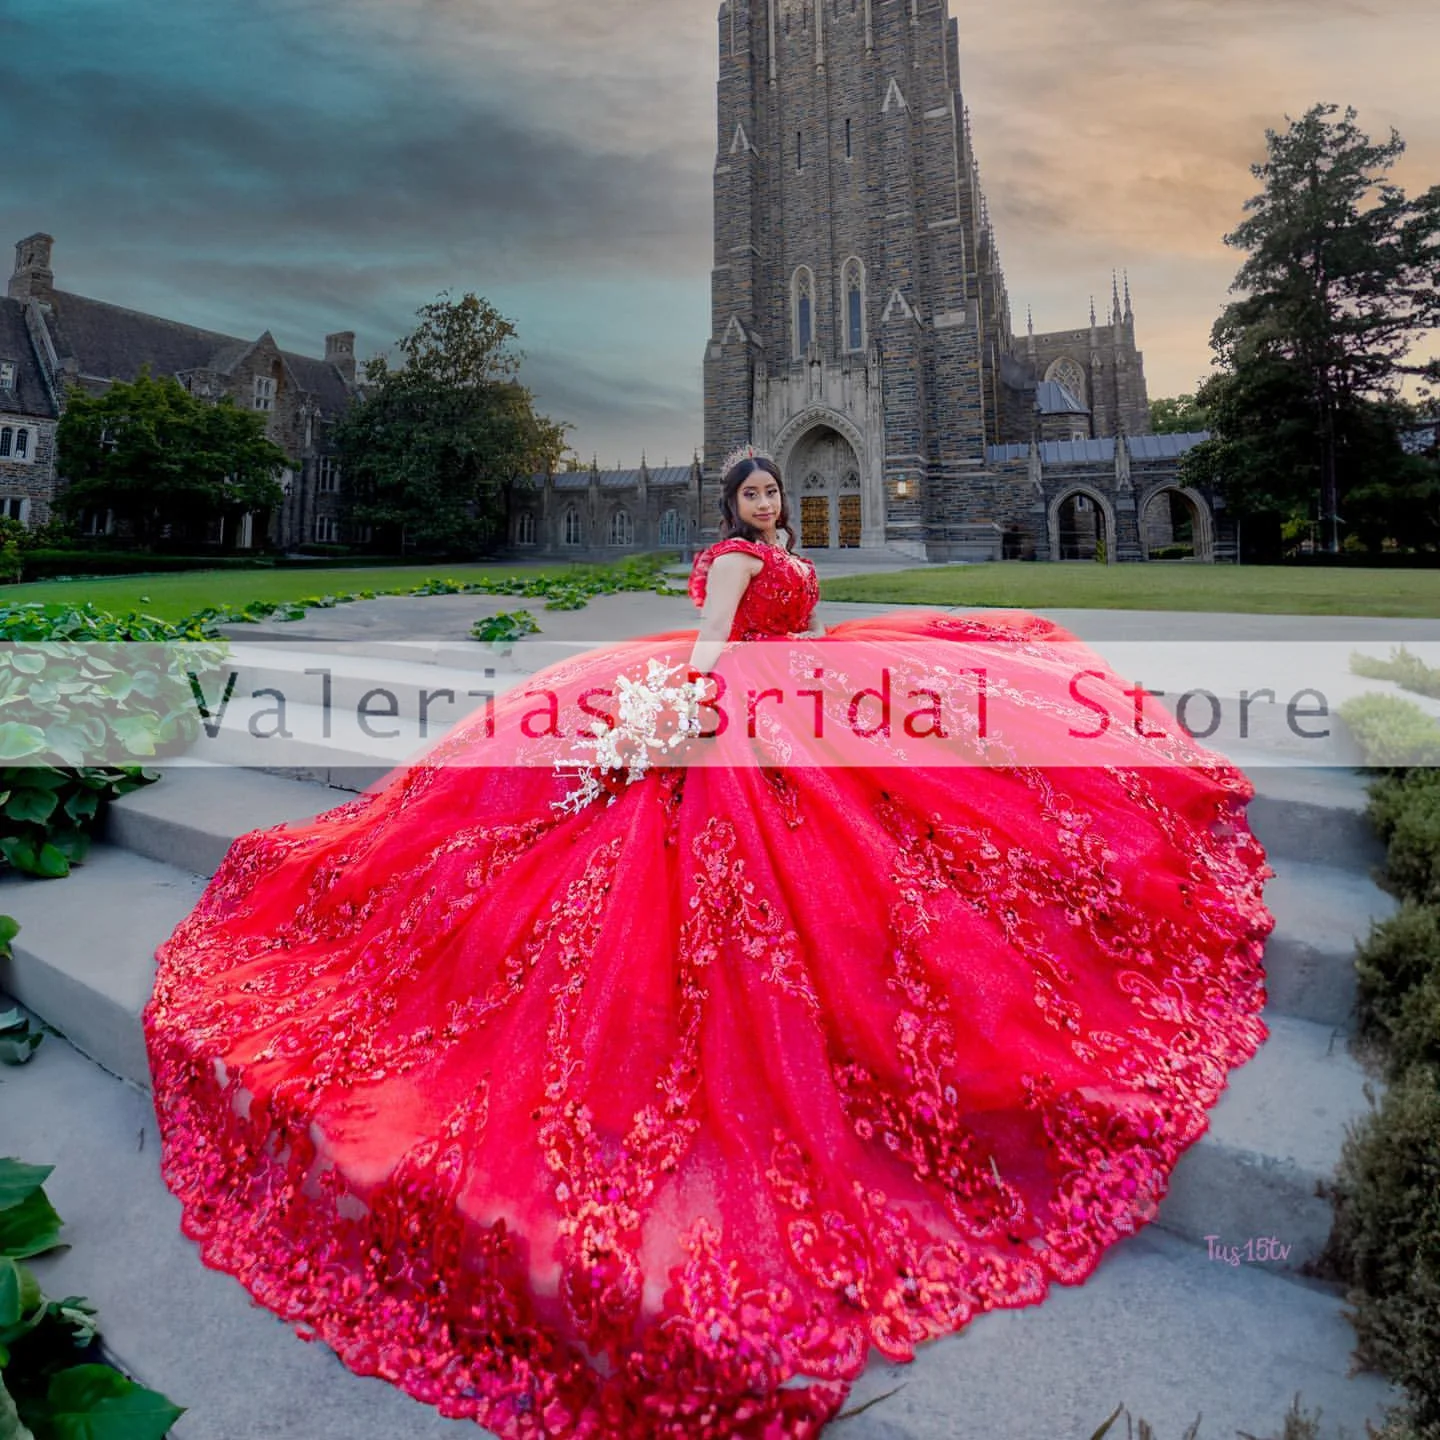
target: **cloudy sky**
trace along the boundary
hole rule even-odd
[[[36,229],[54,235],[57,286],[244,337],[270,327],[285,348],[319,354],[327,330],[355,328],[362,357],[388,348],[439,291],[479,291],[519,324],[525,377],[547,414],[573,422],[572,444],[606,464],[687,460],[701,439],[701,358],[708,329],[715,0],[144,0],[0,0],[0,252]],[[1440,108],[1434,102],[1440,4],[1422,0],[950,0],[962,28],[962,77],[1018,325],[1029,303],[1042,330],[1081,322],[1092,290],[1104,300],[1113,266],[1129,269],[1152,396],[1191,389],[1208,367],[1207,334],[1238,263],[1219,238],[1238,221],[1266,130],[1321,99],[1354,104],[1372,135],[1396,127],[1411,146],[1396,177],[1412,191],[1440,181]]]

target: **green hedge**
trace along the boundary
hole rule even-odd
[[[1440,1440],[1440,1245],[1440,771],[1424,768],[1382,775],[1372,786],[1369,815],[1388,848],[1383,884],[1403,902],[1396,916],[1373,926],[1357,957],[1359,1031],[1376,1047],[1389,1087],[1377,1110],[1350,1131],[1337,1172],[1334,1191],[1336,1218],[1325,1259],[1328,1266],[1347,1283],[1361,1362],[1381,1370],[1406,1390],[1406,1400],[1381,1433],[1389,1440]]]
[[[216,556],[212,557],[185,556],[131,552],[112,552],[81,550],[42,550],[21,553],[24,580],[28,582],[65,576],[88,577],[180,572],[204,569],[233,569],[240,570],[272,568],[275,562],[269,557]]]

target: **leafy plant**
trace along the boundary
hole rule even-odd
[[[0,1436],[14,1440],[161,1440],[184,1411],[164,1396],[144,1388],[99,1359],[94,1308],[81,1298],[47,1299],[32,1271],[22,1262],[60,1247],[61,1220],[42,1189],[53,1169],[0,1158]]]
[[[108,801],[153,780],[135,761],[187,744],[199,730],[187,673],[209,671],[220,663],[221,646],[197,638],[191,625],[174,626],[142,616],[115,617],[86,606],[50,611],[31,605],[0,608],[0,681],[0,857],[18,870],[42,878],[58,878],[85,858],[93,832]],[[86,763],[96,757],[110,763]]]
[[[531,613],[524,609],[511,612],[499,612],[474,623],[471,636],[477,640],[495,645],[507,645],[528,634],[540,633],[540,626]]]
[[[43,1028],[33,1029],[27,1016],[18,1007],[0,1011],[0,1063],[18,1065],[28,1061],[43,1040],[45,1032]],[[12,917],[0,914],[0,958],[10,959],[10,946],[20,927]],[[5,1434],[0,1428],[0,1437]]]

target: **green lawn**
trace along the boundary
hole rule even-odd
[[[507,575],[565,575],[574,567],[506,564],[449,564],[438,562],[429,565],[342,569],[275,569],[198,571],[159,575],[41,582],[0,587],[0,604],[78,604],[87,601],[115,614],[137,609],[161,619],[177,620],[210,606],[226,605],[238,609],[254,600],[290,601],[318,595],[407,589],[434,578],[470,582]]]
[[[1440,570],[1376,570],[1161,564],[1112,565],[1011,563],[927,569],[823,580],[823,597],[835,601],[980,607],[1179,610],[1254,613],[1440,618]],[[404,590],[433,578],[471,581],[504,575],[566,575],[575,568],[567,565],[433,564],[420,566],[304,570],[300,569],[201,571],[162,575],[46,582],[0,587],[0,604],[90,602],[118,614],[134,608],[163,619],[180,619],[208,606],[225,604],[238,609],[253,600],[288,601],[328,593]]]
[[[1048,564],[1014,562],[906,571],[823,581],[825,600],[875,603],[1049,609],[1128,609],[1286,614],[1440,618],[1440,570],[1372,570],[1152,563],[1108,566],[1096,564]]]

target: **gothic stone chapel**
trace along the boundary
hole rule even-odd
[[[715,163],[712,332],[704,358],[705,437],[700,526],[713,534],[723,455],[750,438],[776,456],[785,473],[804,551],[885,548],[932,560],[1002,558],[1137,560],[1152,557],[1230,558],[1235,540],[1217,497],[1179,487],[1178,458],[1204,436],[1153,436],[1129,286],[1112,281],[1109,314],[1067,332],[1012,334],[1008,296],[960,90],[958,28],[945,0],[726,0],[719,13],[718,149]]]

